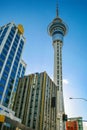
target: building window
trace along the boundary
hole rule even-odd
[[[5,92],[6,96],[6,97],[10,97],[11,93],[11,91],[6,90],[6,94]]]
[[[0,68],[2,68],[3,64],[4,61],[0,60]]]
[[[0,92],[0,102],[2,98],[2,94]]]
[[[11,61],[9,60],[8,59],[6,65],[9,66],[11,66]]]
[[[6,96],[4,99],[4,103],[8,104],[9,100]]]
[[[6,64],[5,68],[5,72],[6,70],[9,74],[10,66],[9,68]]]
[[[11,33],[15,34],[15,28],[13,26],[11,29]]]
[[[1,53],[0,60],[1,58],[4,62],[6,56],[2,54]]]
[[[10,39],[7,39],[6,44],[7,45],[10,47],[11,43],[9,40]]]
[[[57,69],[59,69],[59,66],[57,66]]]
[[[57,75],[57,79],[59,79],[59,75]]]
[[[11,55],[9,55],[8,60],[10,60],[12,63],[13,59],[13,56]]]
[[[7,48],[4,48],[2,52],[6,57],[8,51]]]
[[[4,88],[1,84],[0,86],[0,92],[1,94],[4,90]]]
[[[15,40],[13,44],[15,48],[16,48],[18,44]]]
[[[34,120],[33,125],[33,129],[35,129],[36,122]]]
[[[10,34],[9,34],[8,38],[10,42],[12,42],[12,38],[13,39]]]
[[[8,72],[7,74],[4,70],[2,78],[3,76],[6,80],[8,77]]]
[[[1,81],[0,81],[3,86],[5,86],[6,82],[6,79],[2,78],[1,77]]]
[[[56,97],[52,97],[51,100],[51,107],[56,107]]]
[[[8,89],[12,90],[12,86],[9,82],[8,85]]]

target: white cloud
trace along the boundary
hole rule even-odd
[[[83,123],[83,126],[84,130],[87,130],[87,123],[85,123],[87,122]]]
[[[66,79],[63,79],[63,85],[68,85],[69,83],[70,82]]]

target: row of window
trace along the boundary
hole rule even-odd
[[[8,29],[8,25],[3,31],[3,33],[1,29],[0,33],[1,31],[2,33],[1,32],[0,38],[0,46],[2,42]]]
[[[9,48],[7,45],[7,42],[9,41],[7,41],[4,47],[0,56],[0,59],[3,61],[0,61],[1,62],[0,65],[2,69],[2,67],[4,62]]]

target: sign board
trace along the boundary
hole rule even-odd
[[[0,122],[4,122],[5,120],[5,116],[4,115],[0,115]]]

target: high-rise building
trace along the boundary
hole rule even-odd
[[[59,16],[58,11],[58,7],[57,5],[56,14],[56,18],[54,18],[52,22],[49,24],[48,29],[48,33],[51,37],[52,35],[52,41],[54,42],[52,42],[54,50],[54,82],[57,86],[57,118],[55,119],[57,119],[56,123],[57,121],[56,125],[57,123],[57,130],[63,130],[64,128],[64,123],[62,119],[62,115],[64,114],[64,105],[63,96],[63,92],[62,77],[62,50],[63,42],[63,38],[65,35],[67,31],[67,27],[66,25]]]
[[[36,130],[55,130],[56,128],[56,102],[57,88],[53,81],[50,78],[45,71],[41,73],[37,73],[29,75],[19,79],[18,87],[17,88],[17,92],[15,98],[14,104],[13,107],[14,112],[15,110],[15,115],[22,120],[22,124],[23,124],[27,126]]]
[[[17,27],[13,22],[10,23],[5,25],[1,27],[0,28],[0,104],[5,105],[3,106],[9,107],[11,104],[11,100],[13,91],[16,91],[17,87],[17,85],[19,77],[24,75],[26,67],[26,65],[22,59],[21,59],[24,46],[25,42],[25,39],[23,35],[24,31],[23,26],[19,24]]]
[[[83,122],[82,117],[76,117],[72,118],[68,118],[68,121],[66,123],[66,130],[83,130]]]
[[[24,77],[25,72],[26,68],[26,64],[21,58],[20,63],[18,68],[18,72],[16,74],[15,78],[15,82],[13,86],[13,87],[10,98],[9,103],[9,108],[12,109],[13,105],[16,92],[18,83],[20,77]]]

